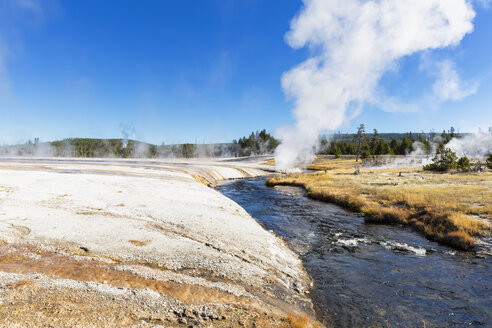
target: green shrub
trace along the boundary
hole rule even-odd
[[[443,172],[453,169],[457,169],[457,156],[455,152],[448,148],[446,148],[441,144],[437,150],[432,163],[424,166],[423,169],[432,171]]]
[[[465,156],[464,156],[460,158],[459,159],[457,163],[457,168],[458,170],[463,172],[467,172],[471,170],[471,166],[469,158]]]
[[[486,165],[488,169],[492,169],[492,153],[489,153],[488,157],[487,155]]]
[[[334,147],[334,152],[335,158],[340,158],[342,154],[342,152],[340,148],[336,145]]]
[[[366,159],[371,158],[371,154],[369,150],[367,149],[366,149],[362,152],[361,157],[362,159]]]

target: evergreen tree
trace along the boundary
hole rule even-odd
[[[463,172],[467,172],[471,170],[471,164],[469,158],[465,156],[464,156],[460,158],[459,159],[457,163],[457,168],[458,170]]]
[[[358,162],[359,157],[361,154],[363,150],[364,143],[365,137],[365,128],[364,124],[360,124],[360,125],[357,130],[357,134],[355,137],[356,142],[357,146],[356,155],[356,162]]]
[[[375,155],[377,154],[378,142],[378,137],[379,135],[377,129],[372,130],[374,131],[371,139],[370,146],[370,152],[373,160],[375,160]]]
[[[340,148],[335,144],[334,145],[334,152],[335,158],[340,158],[342,154],[342,152]]]
[[[488,169],[492,169],[492,153],[489,153],[487,157],[486,164],[486,165]]]
[[[157,146],[152,144],[151,144],[148,149],[148,155],[150,158],[154,158],[157,157],[158,153]]]
[[[455,152],[448,148],[445,148],[444,145],[440,145],[436,152],[431,164],[424,166],[424,170],[426,170],[442,172],[457,168],[457,157]]]

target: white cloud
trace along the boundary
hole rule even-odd
[[[448,59],[440,61],[434,60],[429,53],[424,53],[421,58],[420,70],[426,73],[435,79],[431,89],[425,91],[410,102],[405,102],[395,97],[387,95],[384,89],[378,87],[374,92],[372,98],[369,102],[375,105],[382,110],[393,113],[405,113],[418,112],[424,109],[437,110],[441,108],[444,102],[451,100],[458,101],[478,92],[479,82],[475,80],[463,80],[458,73],[456,69],[456,65]]]
[[[433,86],[433,91],[442,101],[451,100],[462,100],[468,96],[476,93],[478,88],[478,82],[470,81],[463,81],[455,70],[454,64],[451,61],[447,60],[437,64],[438,73],[438,77]]]
[[[405,103],[394,97],[388,96],[382,92],[372,101],[378,108],[384,111],[391,113],[414,113],[419,111],[421,107],[421,99],[411,103]]]
[[[492,4],[492,0],[474,0],[476,3],[482,7],[487,9],[490,8],[491,4]]]
[[[294,48],[309,47],[312,53],[311,57],[282,76],[282,86],[287,96],[295,101],[294,117],[298,120],[295,126],[281,128],[276,134],[284,141],[277,150],[276,159],[278,166],[284,168],[291,167],[297,159],[308,159],[321,131],[328,130],[335,130],[349,119],[347,113],[350,108],[360,109],[365,102],[376,102],[375,92],[381,77],[387,70],[395,67],[395,63],[404,56],[427,50],[442,48],[459,44],[465,35],[473,31],[473,20],[475,13],[470,2],[466,0],[376,0],[372,1],[352,0],[304,0],[304,6],[298,15],[291,21],[291,29],[286,36],[287,43]]]

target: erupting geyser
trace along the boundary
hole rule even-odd
[[[297,121],[296,125],[282,128],[277,131],[277,136],[283,141],[276,151],[276,162],[278,167],[284,169],[293,167],[294,162],[310,160],[320,132],[334,130],[358,113],[365,103],[377,103],[385,107],[375,92],[379,81],[384,73],[403,57],[420,52],[459,44],[465,35],[473,31],[473,21],[475,14],[471,2],[466,0],[376,0],[372,1],[352,0],[304,0],[304,7],[291,23],[291,29],[286,36],[287,43],[294,48],[309,47],[312,55],[305,61],[284,74],[282,78],[282,86],[287,96],[295,100],[294,115]],[[456,77],[451,80],[438,76],[433,92],[442,100],[453,99],[449,90],[460,90],[460,80],[456,72],[450,75],[449,69],[454,69],[448,64],[447,76]]]

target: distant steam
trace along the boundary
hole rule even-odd
[[[452,138],[449,142],[445,144],[445,147],[450,149],[456,153],[459,158],[465,156],[472,160],[479,161],[484,161],[489,153],[492,153],[492,133],[477,132],[479,133],[468,134],[462,137],[456,138]],[[422,143],[418,142],[414,142],[412,146],[414,150],[405,157],[401,157],[391,158],[390,163],[386,163],[383,167],[388,168],[417,167],[421,167],[432,162],[439,144],[443,142],[441,136],[435,136],[430,142],[430,149],[426,149]]]
[[[462,138],[454,138],[445,146],[457,153],[458,156],[466,156],[472,159],[484,159],[488,154],[492,152],[492,133],[488,133],[478,132],[480,133],[470,134]]]
[[[123,138],[122,137],[123,147],[126,148],[128,144],[128,140],[134,135],[136,131],[134,127],[130,124],[126,123],[120,123],[120,127]]]
[[[277,131],[277,135],[282,141],[276,152],[276,163],[279,168],[291,168],[297,160],[306,161],[311,157],[321,131],[334,130],[356,115],[365,103],[379,101],[376,92],[378,83],[383,74],[401,58],[418,52],[457,45],[466,34],[473,31],[472,21],[475,15],[470,1],[464,0],[376,0],[372,1],[352,0],[304,0],[304,7],[291,23],[291,28],[286,37],[288,44],[294,48],[309,47],[312,54],[307,60],[284,74],[282,78],[282,86],[287,96],[295,100],[294,115],[297,121],[296,125],[282,128]],[[438,77],[434,88],[441,98],[461,98],[475,91],[477,86],[471,84],[461,89],[461,81],[449,61],[439,68],[442,74]]]

